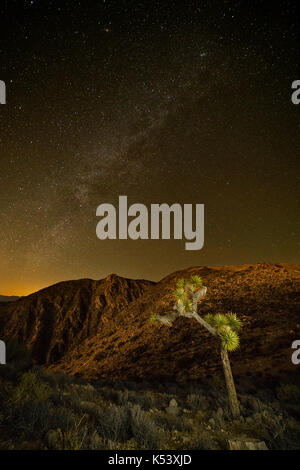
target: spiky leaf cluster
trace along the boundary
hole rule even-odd
[[[203,283],[201,277],[197,275],[192,275],[190,279],[189,284],[195,288],[199,288],[203,286]]]
[[[214,328],[215,328],[221,340],[223,347],[229,351],[235,351],[239,346],[239,339],[238,332],[241,327],[241,321],[235,313],[229,312],[226,314],[207,314],[204,319]]]
[[[239,337],[237,333],[228,326],[224,326],[218,330],[218,333],[221,339],[223,347],[228,351],[232,351],[236,350],[239,346]]]
[[[175,293],[176,307],[181,313],[188,312],[192,311],[193,307],[193,294],[203,285],[202,280],[198,275],[194,275],[188,280],[184,279],[180,279],[177,281]]]
[[[150,316],[150,321],[152,324],[156,324],[157,322],[157,315],[153,314]]]
[[[175,298],[178,299],[182,299],[184,297],[185,293],[185,289],[182,287],[177,287],[177,289],[175,291]]]
[[[232,312],[228,312],[226,315],[227,322],[231,329],[237,332],[238,331],[239,331],[242,326],[242,322],[241,321],[237,316],[236,314]]]
[[[182,288],[184,289],[186,285],[187,281],[186,280],[182,278],[183,279],[179,279],[176,284],[177,288]]]

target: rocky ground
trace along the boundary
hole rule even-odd
[[[278,383],[274,388],[267,388],[260,384],[237,384],[242,416],[232,421],[228,408],[227,396],[222,376],[200,384],[115,382],[97,381],[89,383],[82,379],[68,376],[60,372],[48,372],[36,366],[31,367],[29,358],[22,352],[23,362],[13,363],[0,377],[0,449],[31,449],[35,450],[62,449],[70,450],[85,449],[95,450],[120,449],[216,450],[234,448],[237,442],[246,442],[270,449],[300,449],[300,383]]]

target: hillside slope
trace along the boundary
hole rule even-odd
[[[99,334],[84,341],[79,347],[67,354],[60,364],[56,366],[72,374],[78,373],[88,378],[104,377],[109,378],[129,378],[151,380],[196,380],[211,376],[221,367],[217,342],[193,320],[179,319],[172,329],[160,324],[154,326],[148,321],[152,312],[162,314],[170,309],[173,303],[173,290],[177,279],[199,273],[208,289],[208,294],[198,309],[204,314],[210,312],[226,312],[230,310],[237,312],[243,321],[240,349],[232,355],[234,373],[243,376],[259,375],[266,378],[291,372],[297,372],[297,368],[291,362],[291,342],[300,336],[300,267],[296,266],[263,264],[252,266],[208,268],[193,268],[171,274],[147,291],[118,315],[116,319],[117,326],[104,334]]]
[[[0,295],[0,300],[1,304],[3,302],[10,302],[18,300],[20,298],[17,296],[10,296]]]
[[[195,267],[173,273],[157,283],[145,281],[132,281],[112,275],[102,281],[80,280],[58,284],[1,309],[2,329],[7,336],[16,336],[30,346],[36,359],[54,369],[61,369],[70,374],[80,374],[89,379],[104,378],[113,379],[174,380],[181,381],[203,379],[214,375],[221,367],[217,342],[193,320],[178,319],[172,329],[160,324],[152,325],[149,320],[151,313],[165,313],[173,306],[173,292],[177,279],[195,274],[200,275],[208,289],[207,296],[199,306],[199,313],[235,311],[243,321],[240,350],[231,354],[234,373],[240,376],[260,376],[267,379],[288,373],[299,373],[298,368],[291,363],[291,342],[300,338],[300,266],[264,263],[256,265],[213,267]]]
[[[79,344],[85,339],[102,331],[106,324],[113,325],[118,312],[126,307],[149,287],[154,284],[150,281],[124,279],[112,274],[99,281],[88,279],[61,282],[23,298],[16,302],[0,307],[0,330],[3,336],[17,338],[20,342],[24,343],[32,350],[33,358],[39,363],[51,363],[61,358],[63,354]]]

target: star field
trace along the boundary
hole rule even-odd
[[[299,109],[291,104],[291,82],[300,78],[298,62],[299,52],[299,31],[294,3],[286,1],[267,7],[267,2],[253,1],[250,6],[241,1],[219,2],[138,2],[112,1],[94,2],[33,0],[1,2],[0,48],[1,76],[7,87],[7,104],[0,107],[0,294],[15,295],[28,293],[61,280],[84,277],[101,278],[112,272],[128,277],[159,279],[173,271],[190,266],[253,263],[265,261],[299,263]],[[103,202],[117,203],[119,194],[127,195],[130,203],[205,203],[205,246],[200,252],[185,252],[183,241],[99,241],[96,236],[96,207]]]

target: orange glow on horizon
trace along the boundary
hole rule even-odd
[[[0,294],[0,295],[7,296],[17,296],[21,297],[22,296],[26,296],[36,292],[48,286],[46,285],[24,286],[20,286],[20,285],[16,286],[15,284],[15,287],[8,287],[5,289],[1,289]]]

